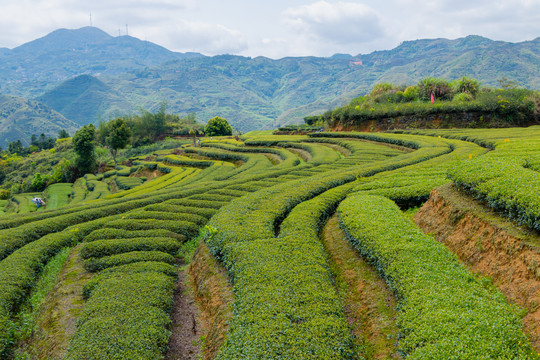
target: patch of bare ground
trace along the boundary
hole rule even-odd
[[[501,290],[508,300],[527,310],[524,320],[524,329],[536,350],[540,351],[540,254],[539,235],[515,225],[486,208],[479,203],[460,193],[451,185],[446,185],[432,191],[430,198],[414,217],[416,224],[425,232],[434,235],[436,239],[446,245],[474,273],[491,278],[494,284]]]
[[[71,335],[75,332],[77,319],[83,308],[84,302],[82,295],[82,288],[92,275],[85,270],[79,257],[80,245],[72,249],[58,276],[58,282],[45,299],[36,320],[36,326],[24,349],[33,359],[46,360],[62,360],[66,354]]]
[[[181,266],[178,276],[177,286],[174,295],[174,303],[171,315],[173,323],[171,336],[169,340],[169,344],[165,359],[172,360],[193,360],[198,359],[201,351],[200,346],[200,337],[201,333],[200,324],[198,320],[199,314],[190,289],[186,272]]]
[[[179,272],[179,277],[172,314],[173,322],[172,334],[169,343],[166,359],[177,360],[213,359],[217,354],[224,340],[232,314],[233,292],[225,270],[214,258],[205,244],[201,243],[196,250],[191,263]]]
[[[329,220],[324,228],[321,239],[329,258],[332,269],[335,275],[336,286],[345,304],[345,311],[347,319],[354,335],[358,341],[359,345],[358,357],[368,359],[403,359],[398,351],[397,339],[399,331],[396,321],[397,314],[395,297],[374,268],[368,264],[348,241],[344,233],[339,227],[338,217],[334,215]]]

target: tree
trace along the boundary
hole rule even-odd
[[[417,84],[420,96],[424,100],[429,100],[432,94],[436,99],[449,100],[452,98],[452,91],[451,84],[447,80],[433,77],[430,77],[423,79]]]
[[[93,124],[89,124],[84,126],[75,133],[72,140],[75,152],[76,152],[77,156],[75,163],[81,174],[92,172],[95,168],[96,164],[95,145],[95,128]]]
[[[69,134],[65,129],[61,129],[63,130],[60,130],[59,135],[59,139],[68,138],[69,138]]]
[[[474,98],[477,94],[480,88],[480,84],[476,79],[470,78],[464,76],[460,79],[458,79],[454,80],[453,85],[454,89],[454,93],[458,94],[463,93],[469,94]]]
[[[117,163],[116,159],[117,153],[119,149],[123,149],[129,144],[131,137],[132,133],[125,120],[121,118],[118,118],[114,120],[109,122],[107,127],[108,133],[106,137],[105,142],[106,145],[110,150],[116,168]]]
[[[208,136],[213,136],[232,135],[232,128],[226,119],[216,116],[208,121],[205,127],[205,134]]]
[[[25,151],[24,147],[22,144],[21,140],[19,138],[19,140],[12,142],[11,141],[8,145],[8,149],[9,153],[14,154],[16,153],[20,155],[24,155]]]

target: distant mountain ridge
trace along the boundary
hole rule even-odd
[[[216,115],[226,117],[234,127],[242,131],[272,128],[279,125],[301,122],[304,116],[320,113],[343,104],[369,91],[375,83],[384,81],[399,84],[413,84],[427,76],[444,77],[451,80],[463,76],[475,77],[484,85],[497,86],[497,80],[505,77],[529,88],[540,89],[540,38],[518,43],[496,41],[473,35],[454,40],[442,39],[407,40],[394,49],[361,55],[336,54],[330,58],[312,57],[289,57],[275,60],[263,57],[254,58],[230,55],[208,57],[198,53],[175,53],[155,44],[128,36],[113,37],[94,27],[86,27],[75,30],[61,29],[13,49],[0,49],[0,93],[37,99],[80,125],[122,114],[138,111],[141,107],[153,111],[165,100],[169,111],[181,114],[195,113],[202,122]]]

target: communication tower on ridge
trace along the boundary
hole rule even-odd
[[[90,26],[92,27],[93,26],[92,19],[92,14],[90,11]]]

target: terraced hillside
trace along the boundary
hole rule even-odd
[[[201,147],[186,146],[176,151],[161,151],[149,161],[147,156],[132,160],[132,166],[78,180],[66,202],[65,186],[48,190],[57,195],[56,208],[0,217],[0,352],[4,358],[90,359],[176,359],[171,350],[179,332],[204,342],[203,357],[222,359],[366,359],[397,358],[424,359],[537,359],[538,346],[529,330],[523,331],[522,311],[495,287],[469,270],[453,253],[410,221],[408,212],[426,201],[432,189],[450,182],[533,231],[540,229],[537,200],[540,147],[540,126],[526,129],[461,131],[437,130],[405,134],[379,133],[316,133],[309,136],[276,136],[258,132],[246,134],[241,141],[226,139],[203,142]],[[231,320],[223,328],[210,324],[198,334],[196,312],[188,323],[177,323],[178,284],[190,285],[202,279],[185,280],[183,263],[198,243],[198,255],[208,249],[224,272],[233,292]],[[132,176],[139,171],[160,173],[160,177]],[[208,309],[215,305],[201,305],[201,318]],[[337,234],[332,245],[326,233]],[[184,358],[195,358],[197,354],[185,352]],[[34,300],[40,292],[45,301]]]

